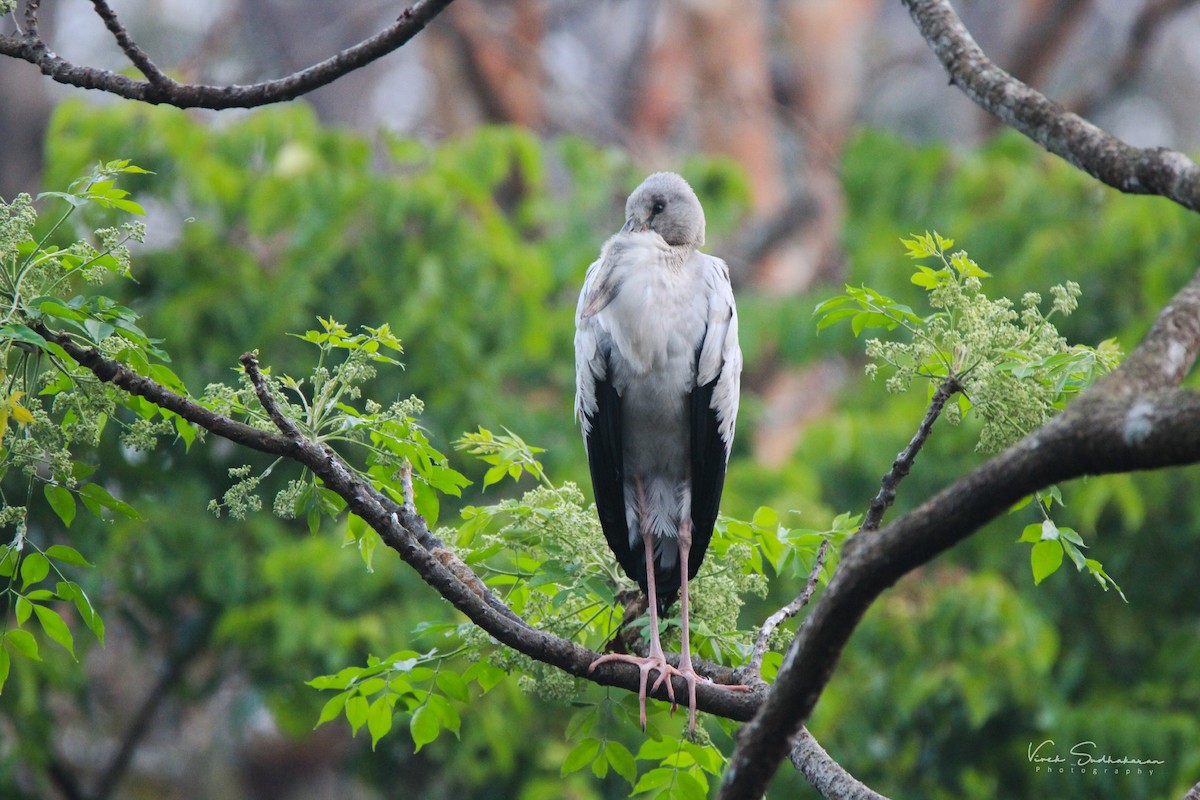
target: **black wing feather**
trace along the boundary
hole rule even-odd
[[[647,593],[645,555],[641,546],[631,547],[625,505],[621,398],[608,377],[595,382],[596,412],[587,418],[589,427],[586,445],[597,510],[607,542],[625,572]],[[712,536],[719,507],[726,470],[726,447],[721,437],[717,415],[710,405],[719,376],[707,384],[697,387],[689,394],[692,543],[688,566],[688,579],[694,578],[703,561]],[[669,570],[656,565],[657,607],[663,616],[678,597],[681,585],[681,566],[677,563]]]
[[[727,466],[727,454],[726,445],[721,436],[717,413],[710,405],[719,376],[710,382],[695,388],[690,394],[691,450],[691,507],[693,538],[688,567],[689,580],[695,576],[703,561],[711,539],[719,508]]]
[[[626,573],[646,590],[646,577],[644,554],[640,548],[631,548],[625,505],[621,399],[610,379],[612,369],[606,369],[604,378],[595,382],[596,412],[587,418],[589,429],[586,446],[596,506],[606,540]]]

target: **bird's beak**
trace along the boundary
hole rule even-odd
[[[639,221],[634,217],[630,217],[625,223],[622,229],[622,233],[643,232],[649,229],[648,221]]]

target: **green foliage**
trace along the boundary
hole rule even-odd
[[[1096,347],[1069,345],[1050,320],[1055,314],[1065,317],[1077,308],[1081,289],[1073,280],[1050,288],[1054,299],[1049,313],[1041,312],[1042,297],[1034,292],[1024,292],[1019,315],[1008,298],[992,299],[984,294],[982,281],[991,277],[962,250],[951,252],[955,241],[929,232],[901,240],[910,259],[937,259],[938,269],[919,264],[910,281],[925,290],[932,313],[924,317],[875,289],[847,287],[847,292],[820,303],[815,310],[818,330],[848,320],[856,338],[867,328],[905,331],[905,340],[870,339],[866,343],[867,375],[874,379],[882,366],[891,371],[886,388],[893,393],[905,393],[916,378],[927,381],[930,396],[937,385],[950,379],[959,399],[944,406],[948,421],[958,424],[966,413],[978,416],[982,422],[977,448],[989,452],[1000,451],[1039,427],[1072,398],[1119,362],[1119,349],[1112,339]],[[1037,503],[1044,522],[1026,526],[1019,541],[1032,542],[1031,564],[1035,585],[1058,570],[1066,554],[1079,571],[1087,570],[1106,591],[1112,585],[1124,600],[1124,595],[1097,560],[1085,557],[1079,549],[1087,546],[1071,527],[1057,527],[1048,514],[1054,500],[1063,500],[1055,486]]]
[[[882,366],[890,371],[886,388],[897,394],[908,390],[915,379],[925,379],[932,387],[952,376],[961,388],[960,402],[946,407],[947,419],[953,423],[972,412],[983,421],[977,447],[984,452],[998,452],[1040,426],[1082,389],[1116,365],[1120,351],[1111,339],[1096,347],[1069,345],[1050,320],[1055,315],[1067,316],[1076,309],[1081,289],[1073,280],[1050,288],[1054,299],[1050,312],[1042,313],[1039,293],[1024,292],[1019,313],[1008,298],[990,299],[983,291],[983,281],[991,277],[962,251],[950,252],[955,242],[932,232],[902,240],[910,259],[936,259],[938,269],[919,264],[911,282],[925,290],[932,313],[923,317],[874,289],[846,287],[848,292],[817,305],[818,329],[849,318],[856,338],[866,328],[904,329],[908,338],[903,341],[871,339],[866,342],[867,374],[874,379]]]
[[[436,149],[389,138],[376,153],[356,135],[319,130],[310,111],[299,106],[251,116],[214,131],[185,114],[129,106],[98,111],[67,103],[53,121],[47,180],[60,183],[98,155],[118,149],[154,171],[133,177],[156,232],[138,252],[139,284],[104,286],[118,305],[145,313],[135,324],[164,337],[185,380],[151,374],[172,388],[207,385],[202,401],[252,424],[270,427],[244,379],[221,386],[242,350],[261,348],[273,395],[304,430],[348,454],[373,484],[404,500],[407,463],[416,507],[434,523],[465,484],[430,443],[448,432],[499,421],[555,444],[545,456],[578,471],[578,438],[569,416],[570,357],[573,293],[600,240],[620,222],[618,200],[640,177],[627,157],[569,138],[547,144],[515,129],[491,129]],[[135,500],[144,523],[117,521],[104,531],[81,523],[58,491],[45,494],[54,519],[72,518],[71,536],[82,552],[98,553],[108,597],[135,597],[149,625],[175,626],[175,609],[198,607],[217,617],[213,645],[238,648],[268,708],[289,732],[312,726],[321,705],[294,690],[301,679],[397,649],[384,631],[414,629],[411,648],[453,654],[462,639],[443,604],[413,599],[430,595],[375,552],[378,537],[357,517],[337,517],[341,505],[309,476],[218,447],[167,449],[130,449],[100,437],[91,461],[104,463],[107,487],[154,486]],[[745,184],[730,167],[698,159],[684,170],[705,200],[713,236],[729,229],[748,205]],[[470,447],[497,460],[478,469],[478,480],[494,467],[547,480],[535,449],[496,423],[490,444],[484,428]],[[531,699],[505,692],[462,728],[464,756],[426,744],[419,756],[471,766],[464,754],[501,714],[528,716]],[[330,328],[334,320],[389,320],[417,356],[403,372],[362,352],[397,356],[372,329]],[[476,766],[447,772],[457,780],[493,784],[506,769],[502,748],[489,747]],[[92,203],[80,210],[89,225],[107,225],[121,209]],[[215,496],[220,518],[179,514]],[[318,533],[309,545],[293,541],[292,517]],[[463,675],[462,653],[444,658],[439,675]],[[320,316],[319,329],[288,340],[282,334]],[[345,555],[367,562],[375,573],[346,573]],[[331,535],[349,546],[335,557],[320,553]],[[374,735],[384,726],[382,703],[364,725]],[[420,426],[414,393],[432,401]],[[413,709],[397,694],[393,708],[411,721]],[[530,746],[515,740],[509,750],[525,758]],[[426,737],[432,729],[424,711],[416,728]],[[283,523],[253,512],[267,505]],[[174,434],[190,445],[194,430]]]
[[[138,177],[137,192],[155,220],[155,234],[139,257],[143,282],[112,295],[128,305],[135,295],[146,305],[147,324],[168,342],[189,386],[219,381],[242,352],[257,346],[279,370],[298,374],[308,355],[282,332],[304,330],[317,315],[347,321],[388,320],[414,354],[403,374],[381,374],[367,393],[376,398],[418,395],[426,402],[425,424],[445,440],[481,424],[497,432],[505,426],[548,448],[547,463],[555,473],[581,480],[578,436],[569,426],[574,299],[583,274],[604,240],[621,222],[621,201],[642,176],[627,155],[568,136],[544,142],[519,128],[486,128],[436,147],[384,134],[376,147],[360,135],[320,128],[312,110],[302,105],[267,109],[214,128],[183,111],[126,105],[97,109],[67,102],[56,109],[48,144],[48,181],[67,182],[101,153],[122,152],[155,173]],[[717,240],[745,215],[749,200],[744,179],[726,163],[697,158],[683,169],[704,202],[710,238]]]
[[[1110,586],[1114,588],[1123,600],[1127,600],[1120,588],[1106,572],[1099,561],[1086,557],[1082,552],[1087,546],[1074,528],[1057,526],[1047,513],[1056,497],[1061,504],[1061,496],[1048,493],[1044,498],[1039,494],[1039,507],[1045,515],[1043,522],[1027,525],[1023,530],[1019,541],[1033,543],[1030,558],[1034,581],[1038,584],[1058,570],[1066,555],[1079,572],[1088,571],[1106,592]]]
[[[506,429],[502,436],[481,427],[477,432],[465,434],[455,445],[457,449],[476,455],[490,466],[483,479],[483,488],[499,482],[506,476],[518,481],[525,472],[545,484],[550,485],[535,454],[546,452],[543,448],[528,445],[517,435]]]
[[[400,502],[410,501],[434,525],[440,508],[439,493],[459,496],[469,480],[447,465],[445,456],[434,448],[414,417],[425,408],[416,397],[394,402],[386,408],[376,401],[362,398],[362,385],[376,376],[375,365],[401,366],[388,352],[401,353],[401,345],[386,323],[378,328],[364,327],[363,333],[352,334],[336,320],[321,318],[322,330],[310,330],[298,338],[317,346],[320,354],[307,382],[286,375],[276,378],[264,370],[270,389],[283,414],[296,423],[302,434],[314,441],[349,446],[365,451],[365,464],[359,475]],[[310,532],[316,532],[322,515],[335,520],[345,508],[345,502],[305,469],[276,494],[272,509],[283,519],[306,518]],[[264,429],[275,429],[246,375],[238,388],[211,383],[201,400],[212,409]],[[230,469],[230,477],[239,479],[220,501],[211,501],[209,509],[219,515],[224,509],[239,520],[262,506],[255,492],[264,477],[276,467],[278,460],[260,473],[252,474],[249,465]],[[370,564],[369,550],[363,549],[365,560]],[[361,409],[351,404],[361,400]]]
[[[586,499],[568,481],[583,475],[581,451],[569,414],[571,309],[581,272],[619,216],[619,198],[637,179],[627,157],[574,140],[540,142],[520,130],[489,130],[435,149],[386,138],[380,153],[361,137],[320,129],[302,107],[236,119],[215,131],[180,113],[127,106],[90,111],[73,104],[56,115],[48,148],[50,186],[62,186],[101,157],[124,151],[156,174],[125,174],[158,233],[137,250],[139,281],[104,285],[115,306],[73,304],[78,288],[34,308],[85,344],[105,332],[126,361],[177,387],[224,382],[239,353],[258,346],[274,366],[272,389],[306,431],[345,449],[377,486],[404,497],[404,459],[366,432],[414,393],[430,402],[395,413],[398,440],[450,468],[430,444],[463,429],[489,463],[455,466],[488,486],[490,507],[476,495],[460,521],[457,495],[439,493],[412,458],[414,493],[438,499],[445,538],[486,575],[494,590],[560,631],[596,646],[620,622],[617,595],[628,587],[596,531],[570,542],[561,531],[590,515]],[[20,393],[16,373],[46,374],[54,358],[25,327],[3,330],[10,360],[0,404],[6,444],[27,438],[40,424],[37,406],[74,394],[48,416],[57,430],[74,403],[72,467],[54,479],[52,447],[33,474],[9,468],[1,518],[26,547],[0,561],[7,624],[0,674],[12,670],[0,711],[19,735],[0,763],[0,794],[54,753],[52,692],[85,708],[83,679],[34,606],[59,615],[81,661],[95,636],[80,636],[89,609],[131,608],[136,642],[148,651],[197,610],[217,620],[204,663],[238,663],[239,698],[297,736],[331,713],[345,718],[377,747],[350,750],[348,767],[366,784],[425,796],[598,797],[701,796],[714,788],[731,727],[701,718],[701,741],[687,741],[663,704],[651,702],[649,736],[636,730],[636,699],[513,658],[470,629],[398,563],[373,551],[378,538],[355,516],[329,524],[337,504],[307,477],[216,446],[187,448],[196,433],[53,371],[58,394]],[[1107,477],[1071,487],[1071,525],[1114,544],[1109,561],[1133,603],[1044,578],[1035,593],[1010,588],[1029,576],[1033,560],[1011,552],[1012,530],[984,532],[885,596],[856,635],[812,722],[815,734],[856,774],[893,797],[1029,796],[1048,789],[1023,768],[1027,740],[1111,738],[1111,751],[1169,759],[1166,782],[1195,774],[1196,702],[1193,578],[1184,560],[1158,557],[1194,547],[1194,474]],[[933,294],[895,269],[896,240],[913,228],[953,230],[996,275],[977,277],[991,296],[1021,297],[1033,285],[1073,278],[1085,291],[1084,304],[1071,316],[1033,304],[1070,341],[1097,341],[1119,330],[1126,345],[1192,269],[1200,226],[1180,209],[1097,189],[1065,166],[1008,137],[968,153],[865,135],[846,152],[848,282],[912,312]],[[722,607],[705,609],[704,655],[723,661],[742,657],[751,624],[793,598],[821,540],[849,536],[858,520],[835,509],[861,509],[923,411],[923,393],[889,396],[848,381],[846,394],[799,438],[792,462],[766,467],[743,458],[759,409],[750,392],[722,510],[745,521],[722,518],[698,592]],[[802,367],[815,358],[854,358],[853,323],[816,332],[797,305],[743,291],[739,296],[748,364]],[[963,429],[938,429],[900,495],[899,511],[970,467],[981,411],[970,405]],[[720,165],[697,163],[687,173],[706,204],[715,250],[745,209],[744,183]],[[122,213],[111,186],[73,210],[69,225],[40,224],[36,238],[63,253],[82,238],[102,253],[101,231]],[[354,327],[361,320],[388,320],[411,352],[407,371],[368,358],[339,378],[337,368],[378,332]],[[1056,785],[1058,796],[1150,797],[1167,783]],[[209,399],[265,426],[253,397],[236,381]],[[228,491],[233,468],[246,518],[188,513]],[[917,280],[966,282],[950,257],[928,255]],[[502,478],[541,462],[538,488],[519,497]],[[1062,564],[1087,551],[1054,522]],[[354,325],[286,338],[318,316]],[[466,677],[475,664],[521,676],[513,682]],[[782,775],[771,796],[801,796],[795,776]],[[344,683],[316,693],[302,684],[316,674]],[[188,683],[181,700],[230,685]],[[183,379],[174,385],[160,354],[169,349]],[[281,518],[248,513],[260,494]],[[65,543],[98,567],[91,571],[55,546]],[[543,571],[570,590],[559,605]],[[166,436],[185,447],[133,448]],[[140,343],[130,325],[166,339]],[[349,379],[363,365],[377,372],[357,384]],[[539,453],[501,425],[547,447]],[[332,409],[314,398],[341,391]],[[86,603],[63,585],[76,579]],[[771,595],[754,594],[770,576]]]
[[[49,242],[56,231],[66,227],[78,210],[91,206],[140,215],[144,210],[115,184],[120,176],[147,172],[123,159],[98,165],[89,177],[74,182],[68,192],[46,192],[37,199],[65,202],[66,207],[42,234],[36,231],[40,217],[29,194],[0,205],[0,385],[0,476],[22,476],[0,492],[0,523],[14,530],[12,541],[0,549],[0,578],[8,579],[0,593],[14,617],[4,619],[4,649],[0,651],[0,690],[10,673],[11,654],[41,661],[39,646],[26,625],[35,618],[43,635],[75,657],[75,639],[63,615],[69,606],[102,644],[105,625],[85,590],[65,573],[63,568],[92,566],[76,548],[65,544],[42,544],[29,531],[27,509],[38,499],[34,486],[64,528],[72,527],[79,502],[98,519],[113,513],[136,519],[139,513],[98,482],[85,482],[95,469],[84,457],[111,422],[130,448],[151,447],[156,436],[178,434],[189,442],[194,435],[190,425],[171,413],[101,384],[67,355],[61,345],[37,332],[45,329],[66,333],[73,340],[173,385],[180,383],[165,363],[167,356],[137,325],[137,314],[107,298],[72,294],[82,284],[97,284],[110,275],[130,277],[129,241],[141,242],[145,230],[139,222],[100,228],[62,248]]]

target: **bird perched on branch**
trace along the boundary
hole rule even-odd
[[[689,695],[689,726],[695,725],[697,675],[691,663],[689,636],[689,584],[703,561],[716,519],[737,416],[742,358],[738,342],[737,317],[727,264],[699,251],[705,240],[705,214],[693,190],[681,176],[661,171],[650,176],[627,198],[624,227],[604,244],[599,259],[589,267],[577,307],[575,344],[577,388],[575,410],[583,430],[598,512],[605,537],[625,572],[639,583],[649,600],[651,642],[647,656],[608,653],[590,666],[615,661],[633,662],[640,670],[639,704],[642,728],[646,723],[645,706],[649,673],[656,670],[655,691],[663,681],[674,705],[673,675],[684,679]],[[678,667],[667,662],[660,642],[659,621],[679,594],[682,620],[681,654]]]

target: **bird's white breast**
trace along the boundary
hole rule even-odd
[[[618,392],[624,396],[626,387],[652,375],[655,386],[672,395],[684,395],[694,386],[696,349],[703,339],[707,313],[707,302],[701,277],[687,259],[690,251],[682,253],[669,247],[657,235],[648,233],[630,237],[635,244],[626,248],[618,268],[621,288],[612,301],[597,316],[597,322],[610,336],[614,348],[613,379]]]

